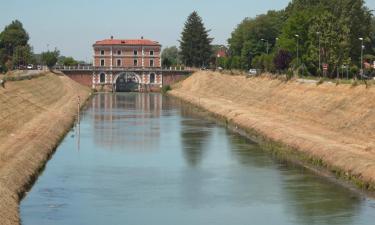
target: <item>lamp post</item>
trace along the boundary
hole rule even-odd
[[[319,70],[321,70],[321,35],[320,37],[321,32],[316,32],[317,36],[318,34],[318,39],[319,45],[318,43],[319,47]]]
[[[363,75],[363,53],[364,47],[363,43],[364,39],[362,37],[358,39],[361,41],[361,63],[360,61],[361,65],[361,70],[360,73],[362,77]]]
[[[266,42],[266,50],[268,56],[269,53],[269,44],[268,40],[262,38],[261,41]]]
[[[297,65],[299,65],[299,35],[297,34],[295,34],[296,39],[297,43]]]

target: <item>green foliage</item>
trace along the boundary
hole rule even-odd
[[[338,68],[344,65],[360,65],[361,43],[359,37],[363,38],[365,47],[364,52],[364,59],[369,62],[374,60],[375,52],[375,19],[371,12],[365,5],[363,0],[293,0],[284,10],[276,11],[271,11],[266,14],[260,15],[254,18],[247,18],[240,23],[232,33],[231,37],[228,41],[232,55],[241,57],[241,69],[247,69],[250,67],[265,68],[264,57],[262,54],[266,52],[266,41],[260,41],[261,39],[268,40],[269,46],[269,53],[278,52],[278,49],[284,49],[291,53],[292,60],[289,66],[300,73],[305,74],[321,75],[321,68],[319,68],[319,57],[321,65],[326,62],[329,66],[328,76],[335,77]],[[274,61],[275,67],[279,70],[280,64],[276,65],[278,61]],[[303,70],[299,69],[301,65],[304,65]],[[299,56],[297,61],[297,51]]]
[[[284,17],[284,12],[270,11],[266,14],[257,16],[256,18],[247,18],[240,23],[232,33],[231,37],[228,41],[230,49],[232,56],[239,56],[241,63],[241,69],[248,69],[253,66],[254,67],[251,63],[255,57],[267,52],[267,41],[268,43],[268,51],[271,52],[274,47],[276,43],[276,37],[278,37],[283,23]]]
[[[43,52],[41,56],[42,60],[47,66],[50,70],[53,66],[55,66],[58,60],[59,52],[56,48],[55,50],[51,52],[52,51]]]
[[[161,55],[163,68],[164,67],[168,67],[181,65],[181,61],[178,48],[175,46],[170,47],[164,48],[164,49]]]
[[[291,79],[292,79],[292,78],[294,75],[294,73],[292,69],[289,69],[286,74],[286,77],[287,81]]]
[[[357,78],[357,76],[359,72],[359,68],[358,67],[354,65],[355,66],[351,66],[350,69],[350,74],[352,78]]]
[[[275,69],[279,71],[284,71],[289,68],[289,66],[292,60],[292,55],[286,50],[281,49],[276,53],[273,61],[275,66]]]
[[[73,57],[69,57],[62,56],[58,57],[58,61],[57,61],[60,65],[69,66],[76,66],[78,65],[78,61],[76,61]]]
[[[14,51],[13,55],[12,60],[13,65],[21,65],[25,66],[31,61],[32,57],[32,53],[31,49],[29,45],[24,45],[26,46],[17,46]]]
[[[274,61],[274,57],[272,54],[266,55],[268,54],[261,54],[263,55],[256,56],[253,60],[253,66],[257,69],[259,69],[263,71],[270,72],[275,72],[276,68],[275,67]]]
[[[29,37],[21,22],[17,20],[11,22],[11,24],[7,25],[4,29],[0,34],[0,70],[5,71],[13,68],[13,66],[26,65],[29,63],[32,58],[32,52],[31,48],[28,43]]]
[[[185,21],[185,26],[183,30],[181,35],[180,46],[182,61],[188,66],[193,66],[197,67],[208,66],[212,53],[211,43],[213,39],[209,37],[208,32],[204,26],[202,19],[195,10],[188,18],[186,22]]]
[[[172,90],[171,86],[169,85],[165,85],[167,86],[163,86],[161,90],[162,94],[166,94],[168,91]]]

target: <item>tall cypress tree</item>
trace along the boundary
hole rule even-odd
[[[213,39],[209,37],[208,32],[204,26],[202,19],[198,14],[198,13],[194,11],[190,15],[185,23],[185,26],[182,32],[181,36],[180,45],[181,55],[182,59],[186,66],[192,66],[199,67],[208,65],[212,54],[212,50],[211,43]]]

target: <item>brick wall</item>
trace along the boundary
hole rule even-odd
[[[180,81],[184,79],[190,75],[190,73],[176,72],[163,72],[163,86],[170,85],[171,85]]]
[[[81,71],[77,72],[68,72],[68,71],[64,73],[64,74],[73,80],[81,84],[82,85],[86,86],[91,88],[92,86],[92,72],[85,72]]]

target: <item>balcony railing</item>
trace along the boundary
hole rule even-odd
[[[115,71],[186,71],[192,71],[196,70],[194,68],[186,67],[167,67],[169,68],[163,67],[165,68],[157,67],[116,67],[118,66],[109,67],[97,66],[99,67],[89,66],[55,66],[54,68],[55,70],[64,71]]]

